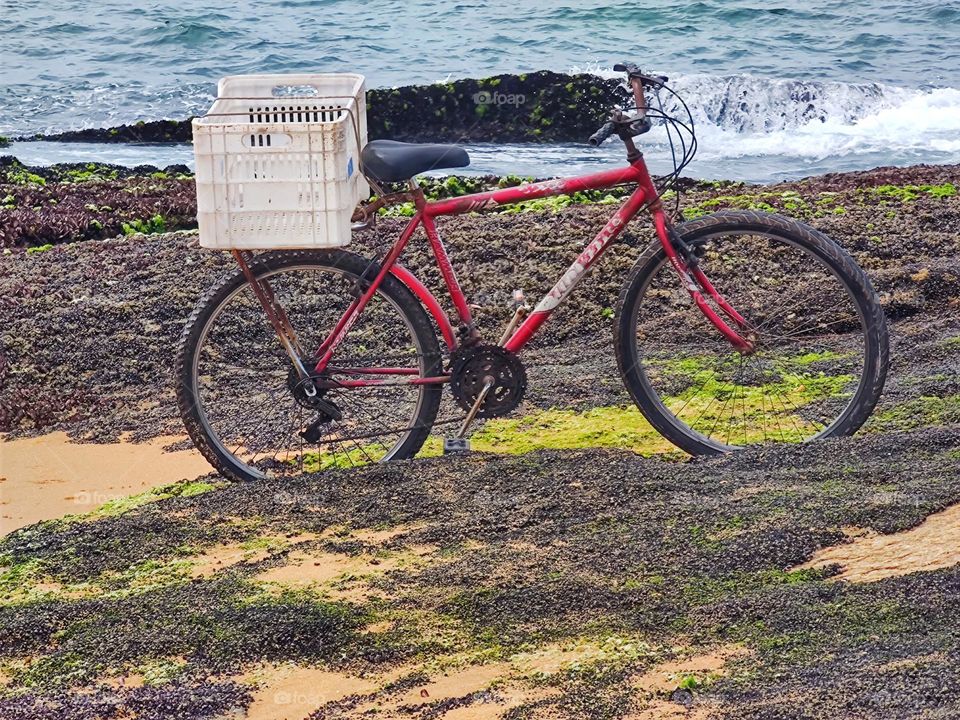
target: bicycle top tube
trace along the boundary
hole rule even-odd
[[[431,216],[453,215],[517,203],[529,200],[596,189],[604,189],[628,183],[644,183],[645,179],[650,180],[641,157],[631,165],[582,176],[555,179],[467,195],[425,203],[423,207],[424,214]]]

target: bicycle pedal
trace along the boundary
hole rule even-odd
[[[466,438],[452,437],[446,437],[444,440],[443,455],[470,452],[470,440]]]

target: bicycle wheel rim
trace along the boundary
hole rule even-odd
[[[191,391],[197,408],[197,417],[202,431],[216,453],[235,466],[241,476],[253,479],[262,479],[272,476],[260,467],[240,459],[233,442],[225,442],[211,420],[202,398],[203,393],[199,382],[203,350],[207,343],[212,330],[227,308],[243,293],[251,292],[249,284],[243,282],[223,297],[204,322],[198,337],[190,368]],[[326,456],[317,449],[317,463],[309,462],[300,466],[300,474],[332,466],[351,466],[376,462],[386,462],[401,454],[410,438],[421,429],[415,423],[424,408],[427,385],[416,386],[416,400],[408,414],[410,419],[400,431],[387,431],[395,438],[388,449],[375,457],[369,455],[364,459],[358,457],[354,460],[349,450],[340,453],[350,461],[325,463]],[[330,265],[306,262],[277,267],[257,272],[258,280],[276,281],[277,276],[307,271],[330,273],[353,283],[357,275],[347,269]],[[423,376],[427,369],[427,358],[419,336],[411,320],[396,299],[381,288],[373,299],[386,302],[402,323],[410,341],[417,349],[419,375]],[[274,350],[283,350],[279,340],[270,328],[269,337]],[[267,323],[266,315],[261,306],[255,305],[263,322]],[[283,354],[287,369],[292,368],[292,362]],[[344,440],[334,438],[331,442],[343,444]]]

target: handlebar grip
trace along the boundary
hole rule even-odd
[[[593,146],[598,146],[604,142],[614,131],[614,124],[612,121],[608,121],[588,139],[588,143]]]

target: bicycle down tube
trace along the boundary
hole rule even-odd
[[[469,306],[435,225],[435,217],[455,215],[529,200],[594,189],[601,189],[632,182],[639,185],[557,282],[507,340],[503,347],[512,352],[519,352],[577,285],[589,269],[604,253],[631,219],[646,206],[652,215],[657,236],[676,273],[698,308],[726,339],[740,352],[751,352],[753,345],[716,312],[704,296],[704,292],[739,330],[747,329],[746,321],[721,295],[697,266],[690,267],[679,255],[671,240],[669,224],[644,161],[640,158],[626,167],[572,178],[551,180],[431,202],[427,202],[420,191],[414,193],[416,212],[384,259],[375,277],[360,283],[360,291],[313,357],[318,358],[315,370],[318,374],[327,370],[334,352],[388,274],[399,268],[397,261],[418,227],[422,225],[460,321],[472,337],[477,337]],[[417,384],[446,382],[447,376],[429,378],[411,377],[410,369],[392,368],[369,369],[332,367],[337,373],[367,375],[380,374],[394,377],[333,381],[334,385],[344,387],[390,384]],[[441,323],[441,332],[449,345],[453,337],[448,321],[446,327]],[[404,270],[397,275],[407,284],[409,273]],[[417,295],[423,301],[425,291],[432,301],[432,296],[421,287]],[[436,302],[430,311],[438,322]]]

